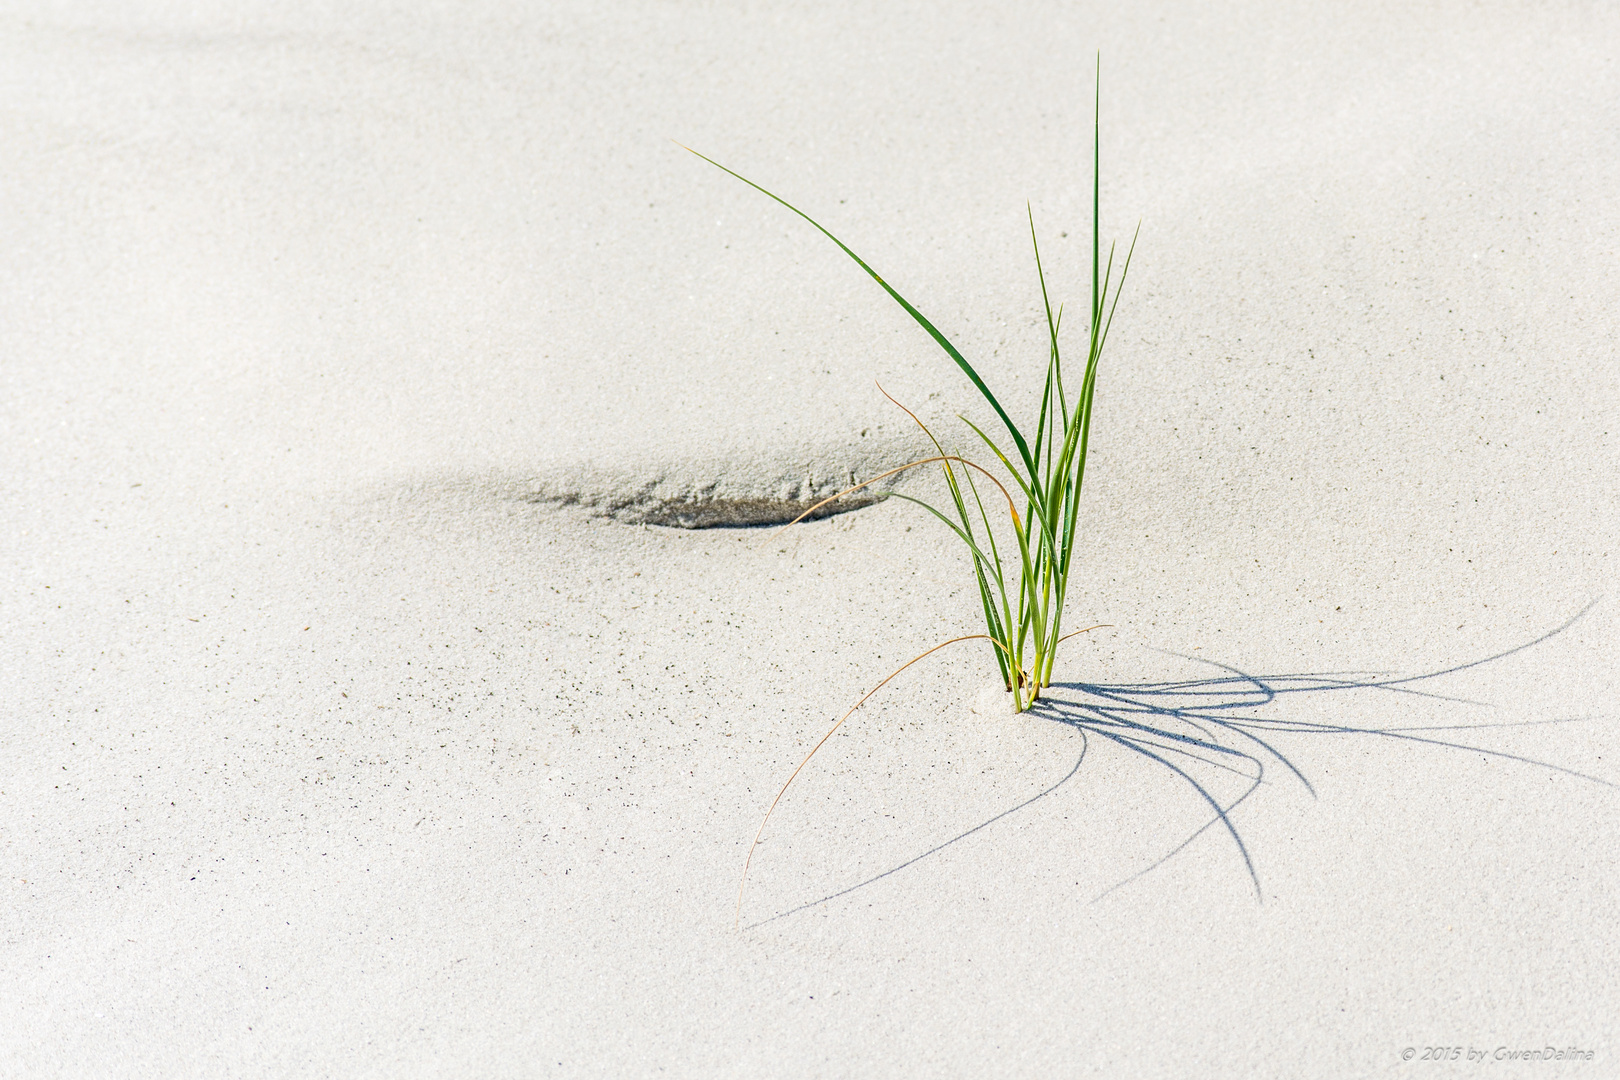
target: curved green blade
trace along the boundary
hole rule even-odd
[[[948,339],[920,312],[862,259],[832,233],[808,215],[772,192],[700,153],[677,142],[684,149],[769,197],[802,218],[830,239],[854,261],[912,317],[961,368],[1003,421],[1015,443],[1025,466],[1032,478],[1038,475],[1034,460],[1023,436],[992,392],[972,366]]]

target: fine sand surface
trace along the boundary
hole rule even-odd
[[[8,1077],[1004,1076],[1291,1077],[1620,1075],[1620,547],[1620,16],[1607,4],[1244,5],[492,3],[4,5],[0,31],[0,1075]],[[854,265],[803,222],[673,145],[676,138],[778,190],[832,227],[958,342],[1019,417],[1034,409],[1045,348],[1024,209],[1029,201],[1076,355],[1087,287],[1092,62],[1102,51],[1103,234],[1142,237],[1102,371],[1070,625],[1112,624],[1066,644],[1050,704],[1013,717],[983,642],[959,644],[900,676],[829,742],[772,819],[734,928],[739,870],[769,797],[831,721],[904,659],[977,625],[964,551],[918,508],[893,499],[777,533],[670,525],[768,519],[920,451],[877,381],[968,449],[956,411],[987,415],[965,378]],[[1221,827],[1197,789],[1230,804],[1261,763],[1264,780]]]

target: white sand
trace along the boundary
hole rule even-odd
[[[1600,5],[1207,6],[738,5],[504,3],[464,5],[12,5],[0,20],[0,479],[5,513],[0,628],[0,1074],[8,1076],[1150,1076],[1615,1075],[1620,1066],[1620,764],[1620,565],[1620,314],[1620,16]],[[542,493],[621,509],[669,500],[794,498],[908,454],[915,438],[872,380],[939,420],[978,406],[966,381],[851,263],[787,212],[672,146],[677,137],[801,201],[936,319],[1023,415],[1044,357],[1023,204],[1033,203],[1057,293],[1084,309],[1092,55],[1103,50],[1104,231],[1143,236],[1103,373],[1086,503],[1090,554],[1070,595],[1070,623],[1112,622],[1061,658],[1063,716],[1003,714],[979,644],[915,668],[853,719],[786,799],[756,859],[741,932],[731,926],[738,871],[769,794],[831,720],[900,661],[975,624],[963,553],[917,509],[894,500],[789,533],[648,527],[531,499]],[[1234,815],[1260,883],[1219,826],[1140,878],[1210,820],[1190,785],[1097,729],[1107,697],[1081,683],[1216,716],[1359,727],[1505,726],[1423,732],[1498,753],[1328,731],[1261,732],[1316,788],[1313,795],[1277,761]],[[1229,674],[1431,673],[1517,649],[1597,602],[1537,646],[1403,689],[1298,689],[1265,704]],[[1593,1060],[1401,1065],[1403,1049],[1590,1051]],[[1223,799],[1242,778],[1178,758]],[[1199,679],[1178,697],[1142,686]]]

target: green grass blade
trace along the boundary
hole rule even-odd
[[[1092,337],[1094,344],[1096,339],[1096,329],[1100,311],[1100,302],[1098,296],[1098,274],[1100,234],[1100,49],[1096,61],[1094,97],[1094,125],[1093,220],[1092,232],[1093,246],[1092,271]]]
[[[1001,640],[1011,643],[1012,610],[1008,602],[1005,579],[994,529],[990,525],[990,520],[970,471],[964,471],[982,522],[985,528],[987,542],[989,543],[993,562],[993,571],[1001,604],[1001,610],[998,625],[1003,627]],[[963,516],[965,525],[967,521],[965,510]]]
[[[969,549],[975,560],[989,566],[994,565],[991,559],[961,527],[932,505],[918,498],[893,491],[891,497],[914,503],[922,507],[941,521],[957,535]]]
[[[896,492],[890,496],[918,505],[941,521],[968,547],[973,559],[988,635],[994,641],[1008,642],[1004,619],[995,610],[995,604],[989,578],[994,578],[1003,594],[1003,607],[1005,607],[1005,587],[1001,579],[999,561],[984,552],[967,531],[929,503],[915,497]],[[998,650],[997,661],[1004,679],[1010,686],[1011,678],[1006,666],[1006,660]],[[988,566],[990,574],[985,573]]]
[[[759,191],[802,218],[831,240],[894,299],[940,346],[969,378],[1006,426],[1031,476],[1036,476],[1035,462],[1024,437],[998,400],[969,362],[935,326],[868,264],[832,233],[808,215],[772,192],[689,147],[676,143],[696,156]]]
[[[1032,500],[1036,499],[1035,490],[1019,474],[1006,455],[986,433],[970,420],[965,417],[958,417],[971,428],[992,451],[1008,471],[1011,476],[1028,499]]]
[[[1029,221],[1032,245],[1051,344],[1046,383],[1036,430],[1036,447],[1033,456],[1039,461],[1042,441],[1046,437],[1053,386],[1053,373],[1059,362],[1056,325],[1043,269],[1033,217],[1032,207],[1026,201],[1026,213]],[[1050,468],[1050,457],[1046,465]],[[1046,442],[1050,449],[1050,440]]]
[[[1106,340],[1127,274],[1141,228],[1140,221],[1135,231],[1124,262],[1120,279],[1115,285],[1113,299],[1098,347],[1099,355]]]

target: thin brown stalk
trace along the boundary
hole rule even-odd
[[[770,804],[747,854],[738,893],[734,927],[740,927],[740,916],[746,882],[752,858],[769,819],[783,796],[804,767],[851,715],[867,700],[890,681],[912,665],[944,647],[961,641],[988,638],[983,634],[975,634],[950,639],[925,651],[898,668],[865,695],[841,717],[815,745],[794,770]]]
[[[1015,521],[1019,519],[1014,503],[1009,493],[995,476],[978,464],[956,455],[940,455],[915,461],[885,472],[866,481],[844,490],[817,503],[772,533],[771,537],[801,521],[821,508],[867,486],[912,468],[931,463],[946,461],[955,461],[978,471],[994,483],[1007,500],[1010,512]]]

